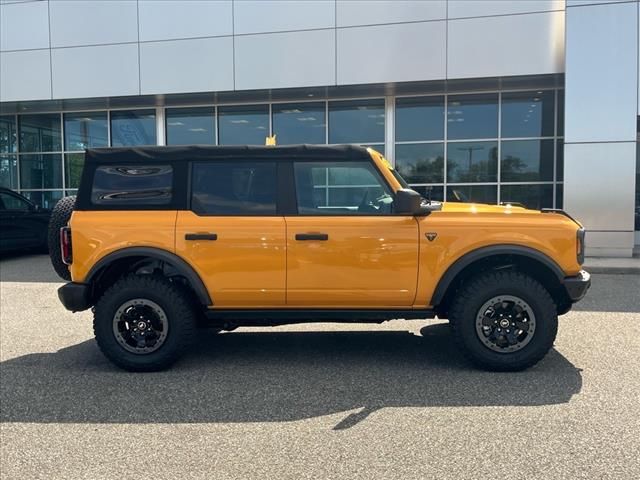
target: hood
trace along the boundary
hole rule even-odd
[[[442,205],[442,211],[450,213],[493,213],[497,214],[501,213],[508,214],[512,213],[527,214],[540,214],[540,210],[533,210],[518,206],[514,206],[509,204],[505,205],[499,205],[476,203],[448,202],[444,202]]]

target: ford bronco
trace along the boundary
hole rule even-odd
[[[69,311],[93,310],[95,336],[100,349],[115,365],[134,372],[165,369],[185,353],[199,326],[209,326],[221,331],[243,326],[265,326],[304,322],[381,322],[392,319],[449,319],[454,338],[464,354],[479,367],[494,370],[522,370],[538,362],[554,344],[559,317],[584,296],[590,285],[590,275],[582,269],[585,233],[581,225],[562,210],[529,210],[516,205],[492,205],[432,202],[416,193],[377,151],[357,146],[298,146],[272,147],[159,147],[88,149],[77,197],[63,198],[53,211],[49,234],[53,267],[68,282],[59,289],[60,300]]]

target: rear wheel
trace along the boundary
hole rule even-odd
[[[68,266],[62,260],[60,244],[60,228],[67,226],[72,214],[75,204],[76,196],[69,196],[63,198],[56,203],[51,215],[48,227],[48,233],[47,237],[48,249],[52,265],[56,273],[65,280],[71,280],[71,275]]]
[[[474,278],[463,287],[452,304],[449,314],[449,318],[455,339],[465,355],[474,363],[482,368],[501,371],[514,371],[526,369],[540,361],[553,345],[557,332],[558,323],[556,306],[548,292],[538,281],[520,272],[514,271],[499,271],[486,273]]]
[[[106,291],[95,306],[94,321],[94,331],[97,343],[104,355],[117,366],[130,371],[155,371],[167,368],[181,357],[193,340],[196,327],[196,311],[190,294],[183,286],[175,284],[165,278],[148,275],[133,275],[122,278]]]

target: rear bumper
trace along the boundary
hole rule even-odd
[[[564,285],[568,295],[572,303],[579,302],[586,294],[591,285],[591,277],[589,273],[583,270],[582,270],[575,276],[569,277],[565,277],[564,281]]]
[[[69,282],[58,289],[58,295],[61,302],[66,309],[74,312],[86,310],[91,307],[90,294],[90,286],[87,284]]]

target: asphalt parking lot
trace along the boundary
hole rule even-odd
[[[58,302],[56,292],[59,282],[44,256],[26,256],[0,260],[0,359],[1,479],[124,479],[128,478],[275,479],[339,478],[458,479],[484,478],[525,479],[640,479],[640,275],[595,275],[589,296],[562,320],[555,347],[541,363],[526,372],[497,374],[477,371],[467,365],[452,345],[446,324],[438,321],[395,321],[380,325],[309,325],[268,329],[241,329],[218,336],[205,332],[191,354],[169,372],[133,375],[116,369],[102,357],[93,340],[89,313],[70,314]]]

